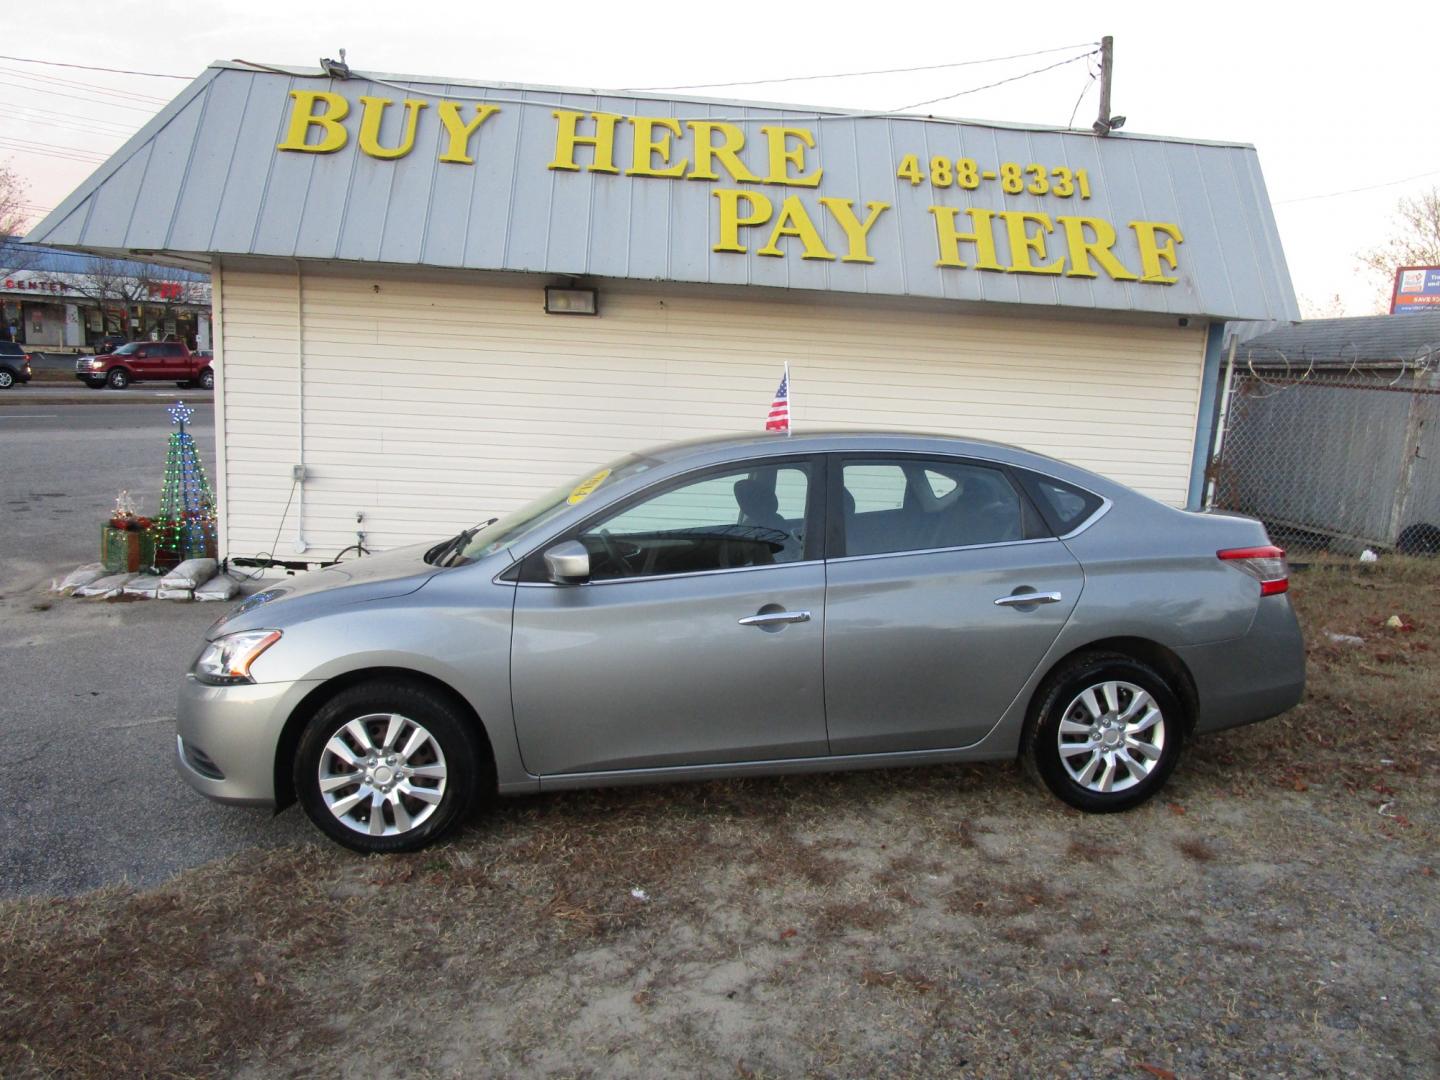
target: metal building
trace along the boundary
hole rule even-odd
[[[518,503],[614,454],[668,439],[760,427],[784,361],[790,364],[797,427],[884,425],[995,437],[1079,462],[1174,504],[1198,503],[1218,390],[1221,328],[1227,319],[1296,319],[1296,303],[1253,147],[706,99],[358,74],[349,79],[215,63],[30,234],[49,246],[164,261],[213,274],[222,549],[233,557],[267,550],[280,527],[280,557],[318,558],[352,542],[358,511],[379,548],[445,533]]]

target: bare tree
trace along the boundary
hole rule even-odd
[[[1440,266],[1440,188],[1434,188],[1414,198],[1402,198],[1398,201],[1394,217],[1396,229],[1389,239],[1380,245],[1357,256],[1360,264],[1373,272],[1383,311],[1389,311],[1396,272],[1401,266]]]
[[[60,283],[71,293],[91,302],[101,312],[102,334],[110,332],[109,324],[112,317],[118,321],[120,332],[125,334],[130,305],[144,303],[148,298],[149,289],[144,280],[136,276],[130,266],[115,260],[96,258],[90,261],[88,270],[82,273],[44,275],[45,279]]]
[[[146,296],[147,306],[160,308],[161,325],[176,318],[182,309],[209,306],[210,298],[203,283],[184,276],[177,272],[168,272],[169,268],[159,265],[148,265],[141,280]]]
[[[26,186],[14,169],[7,164],[0,164],[0,277],[29,267],[32,255],[18,243],[28,218],[23,206]]]

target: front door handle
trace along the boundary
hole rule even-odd
[[[807,611],[781,611],[754,615],[738,620],[740,626],[767,626],[782,624],[807,622],[811,620],[811,613]]]
[[[1028,593],[1016,593],[1001,597],[994,600],[995,606],[1020,606],[1036,604],[1048,604],[1062,601],[1062,594],[1058,592],[1030,592]]]

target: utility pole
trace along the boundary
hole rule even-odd
[[[1101,42],[1101,58],[1099,115],[1092,128],[1098,136],[1105,136],[1125,125],[1125,116],[1111,116],[1111,93],[1113,73],[1113,36],[1105,35]]]

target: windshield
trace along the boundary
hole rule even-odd
[[[457,565],[485,558],[585,500],[595,492],[654,467],[658,462],[653,459],[630,455],[561,486],[477,531],[450,564]]]

